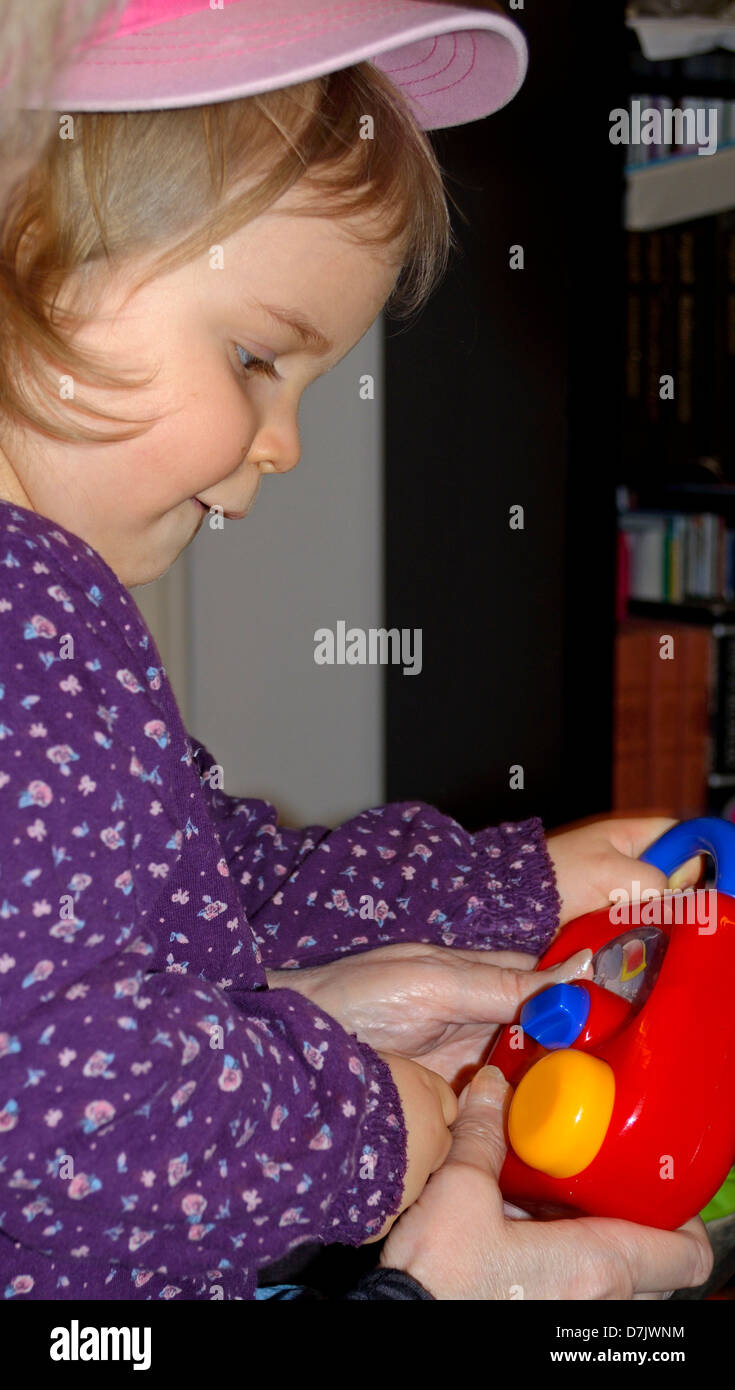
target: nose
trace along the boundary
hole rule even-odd
[[[246,455],[246,462],[257,464],[262,473],[288,473],[298,464],[301,454],[301,447],[296,411],[288,421],[283,420],[276,425],[272,423],[258,430]]]
[[[292,470],[298,463],[300,459],[300,448],[290,452],[271,450],[271,457],[264,459],[252,459],[248,461],[256,461],[261,473],[286,473]]]

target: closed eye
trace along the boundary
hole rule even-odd
[[[240,369],[243,376],[247,377],[253,374],[261,374],[272,379],[279,379],[277,371],[271,362],[257,357],[247,349],[235,344],[240,361]]]

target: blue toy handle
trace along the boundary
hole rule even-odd
[[[716,817],[700,817],[679,823],[668,830],[643,853],[639,856],[640,860],[660,869],[667,877],[689,859],[702,852],[710,854],[714,862],[715,876],[715,887],[720,891],[735,896],[735,824]]]

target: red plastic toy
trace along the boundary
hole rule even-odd
[[[735,825],[713,818],[702,818],[674,826],[641,857],[669,874],[695,854],[707,851],[715,860],[716,888],[605,908],[570,922],[536,966],[549,968],[587,946],[593,950],[594,979],[548,987],[526,1002],[518,1024],[504,1027],[486,1059],[499,1067],[515,1090],[507,1118],[508,1152],[499,1180],[504,1197],[536,1217],[588,1214],[613,1216],[664,1229],[675,1229],[703,1209],[723,1182],[735,1158]]]

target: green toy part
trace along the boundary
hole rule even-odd
[[[706,1206],[700,1213],[701,1217],[704,1222],[712,1221],[730,1215],[735,1209],[735,1167],[729,1173],[721,1187]]]

